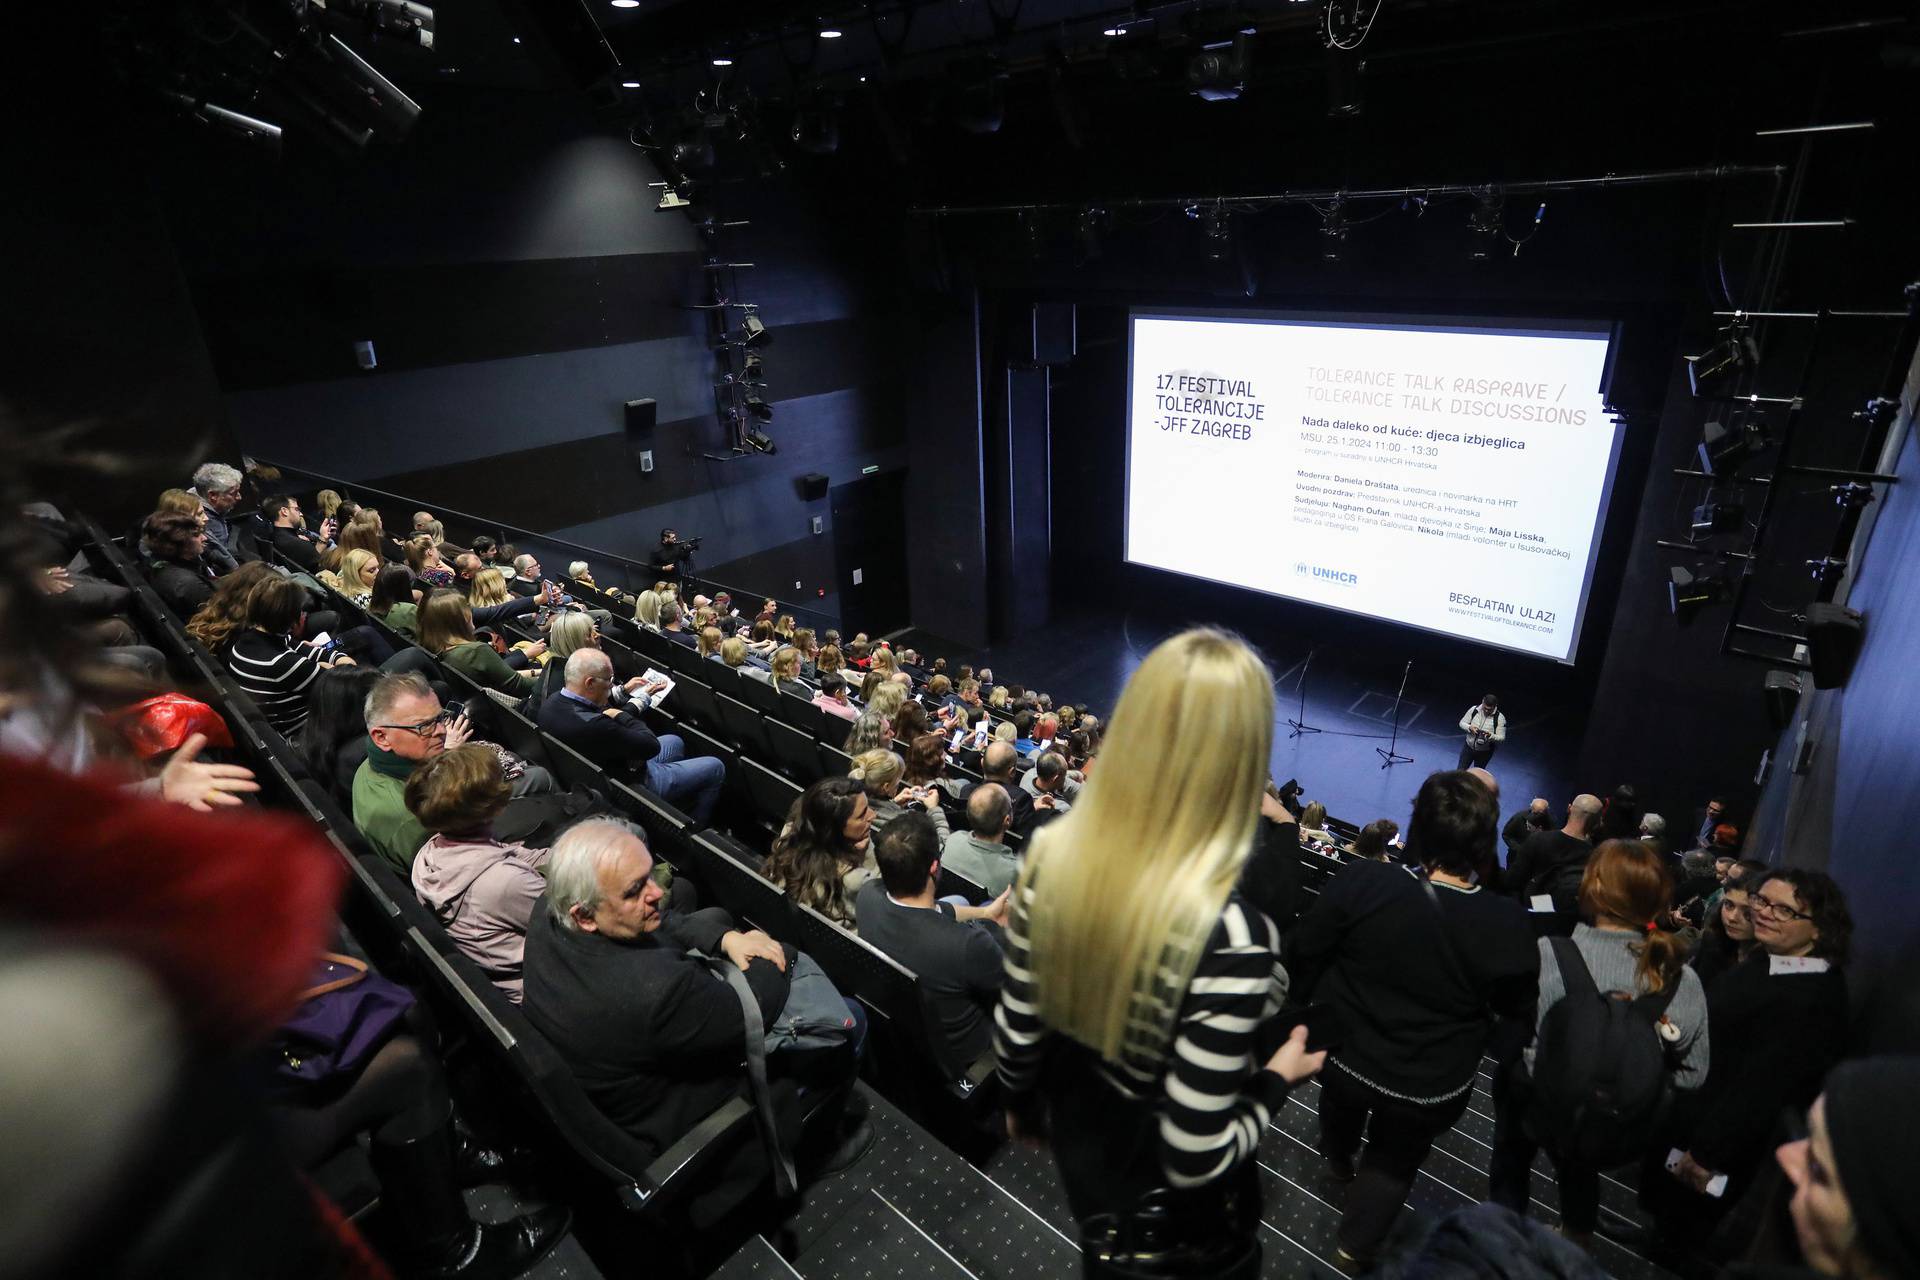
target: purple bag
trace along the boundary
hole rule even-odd
[[[399,1031],[414,998],[411,992],[371,971],[359,959],[335,953],[322,953],[313,984],[303,995],[302,1004],[277,1032],[273,1042],[273,1082],[281,1093],[304,1093],[344,1084],[357,1075],[385,1042]]]

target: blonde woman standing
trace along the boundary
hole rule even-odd
[[[1267,1054],[1260,1031],[1287,995],[1278,928],[1235,890],[1258,833],[1267,765],[1274,719],[1270,675],[1240,639],[1202,628],[1178,635],[1157,647],[1128,682],[1106,740],[1101,771],[1088,781],[1072,811],[1037,835],[1017,885],[1007,932],[1007,974],[994,1034],[1012,1137],[1051,1142],[1082,1238],[1085,1275],[1253,1277],[1260,1268],[1258,1142],[1289,1088],[1318,1072],[1325,1055],[1306,1052],[1304,1027]]]

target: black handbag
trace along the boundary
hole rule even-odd
[[[1169,1280],[1173,1277],[1207,1277],[1211,1280],[1250,1280],[1260,1274],[1259,1199],[1241,1183],[1229,1178],[1228,1184],[1183,1190],[1160,1188],[1144,1193],[1127,1211],[1092,1215],[1081,1223],[1082,1251],[1089,1275],[1124,1280]]]

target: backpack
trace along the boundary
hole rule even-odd
[[[1572,938],[1549,938],[1567,992],[1548,1010],[1540,1025],[1523,1123],[1528,1134],[1553,1156],[1604,1169],[1640,1158],[1664,1116],[1671,1094],[1669,1051],[1656,1026],[1677,990],[1677,982],[1657,995],[1638,996],[1600,991]]]

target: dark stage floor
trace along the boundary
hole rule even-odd
[[[1414,760],[1384,768],[1376,749],[1388,746],[1401,665],[1362,669],[1342,654],[1336,634],[1326,635],[1306,676],[1305,722],[1323,731],[1290,739],[1287,719],[1297,717],[1308,643],[1286,636],[1250,634],[1275,672],[1277,709],[1272,768],[1275,779],[1299,778],[1305,800],[1320,800],[1334,816],[1359,824],[1387,816],[1405,825],[1414,792],[1428,772],[1455,767],[1462,738],[1456,722],[1489,688],[1461,683],[1452,674],[1422,679],[1418,636],[1409,636],[1408,655],[1415,662],[1401,711],[1397,752]],[[1109,710],[1132,671],[1156,643],[1199,620],[1153,616],[1139,610],[1076,616],[1054,622],[1039,635],[976,653],[911,628],[892,637],[894,645],[912,645],[928,655],[992,666],[997,683],[1017,682],[1062,700]],[[1585,708],[1569,705],[1531,705],[1520,692],[1502,692],[1502,709],[1509,715],[1509,735],[1489,766],[1501,782],[1503,817],[1539,794],[1561,809],[1572,795],[1604,784],[1572,776]],[[1490,687],[1500,692],[1499,665],[1527,661],[1488,651]]]

